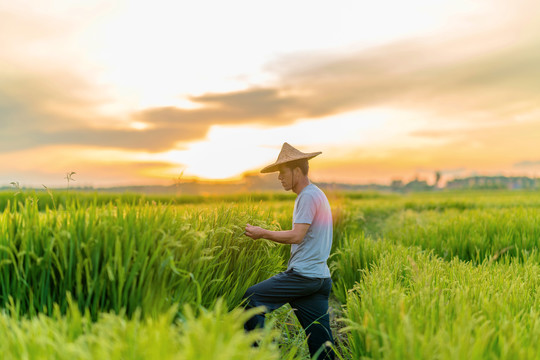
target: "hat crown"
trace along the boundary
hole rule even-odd
[[[280,162],[293,161],[306,155],[306,154],[300,151],[292,146],[286,142],[283,145],[281,150],[278,156],[277,161]]]
[[[282,146],[282,148],[275,163],[266,167],[261,170],[262,173],[274,172],[279,170],[279,165],[280,165],[297,160],[304,159],[308,160],[322,153],[321,152],[307,153],[302,152],[286,142]]]

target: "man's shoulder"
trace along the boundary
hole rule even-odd
[[[314,196],[326,198],[326,196],[325,194],[319,187],[312,183],[310,183],[306,188],[305,190],[307,190],[306,193],[312,196]]]
[[[328,202],[327,198],[325,194],[320,188],[315,185],[310,183],[300,194],[298,197],[298,200],[305,201],[313,201],[317,203],[324,202]]]

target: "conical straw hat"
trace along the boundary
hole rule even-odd
[[[298,160],[303,159],[309,160],[321,154],[323,152],[304,153],[293,147],[285,141],[276,161],[276,162],[262,169],[260,173],[269,173],[279,171],[279,166],[286,163]]]

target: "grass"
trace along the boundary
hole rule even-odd
[[[421,359],[426,358],[449,359],[463,358],[472,359],[522,359],[537,358],[540,348],[536,339],[540,334],[540,302],[537,297],[540,286],[540,266],[534,261],[498,263],[485,262],[475,265],[455,259],[449,262],[413,247],[408,248],[398,245],[393,251],[385,253],[348,295],[347,300],[347,318],[350,349],[352,358],[389,359]]]
[[[291,310],[286,306],[270,315],[269,327],[253,334],[244,334],[242,325],[246,315],[241,308],[241,297],[248,287],[285,269],[290,249],[264,240],[255,241],[242,235],[246,222],[278,230],[290,228],[294,196],[263,194],[217,197],[151,196],[79,193],[72,189],[68,192],[0,192],[0,321],[2,358],[151,359],[155,358],[194,359],[309,359],[305,336]],[[332,299],[334,328],[338,355],[344,359],[415,359],[419,358],[524,359],[538,358],[540,351],[536,343],[540,330],[540,271],[538,258],[540,194],[533,192],[488,192],[484,191],[398,195],[329,193],[334,221],[334,243],[329,263],[334,284]],[[257,349],[250,346],[255,340],[262,343]]]
[[[13,298],[20,312],[34,315],[40,312],[50,312],[57,303],[62,311],[67,308],[66,293],[72,294],[80,309],[89,311],[94,318],[102,311],[125,311],[129,316],[139,308],[144,312],[160,312],[177,303],[210,306],[221,296],[230,304],[238,304],[248,285],[262,280],[283,269],[285,252],[269,241],[255,241],[242,235],[244,223],[249,222],[272,228],[279,228],[278,220],[270,218],[270,213],[253,206],[220,206],[210,211],[183,209],[171,206],[142,203],[135,206],[118,202],[114,205],[81,207],[71,204],[66,209],[41,212],[35,202],[27,201],[6,208],[0,216],[1,231],[0,244],[0,307],[6,304]]]
[[[465,261],[480,263],[485,259],[496,259],[508,257],[520,259],[533,258],[538,259],[538,252],[540,237],[540,208],[515,207],[508,208],[470,209],[460,211],[453,209],[438,211],[431,210],[420,212],[408,210],[395,215],[389,218],[383,237],[391,241],[407,245],[417,245],[425,249],[434,249],[438,255],[446,259],[457,257]]]
[[[240,309],[235,309],[230,312],[223,302],[218,301],[212,310],[195,312],[188,306],[184,307],[182,319],[176,320],[176,312],[174,308],[156,317],[143,317],[139,315],[129,318],[122,314],[101,313],[98,319],[94,320],[87,314],[82,314],[76,306],[70,307],[65,315],[58,308],[49,316],[42,314],[29,318],[18,319],[5,313],[0,315],[0,330],[3,334],[0,340],[0,350],[3,359],[122,359],[161,360],[166,359],[193,360],[258,359],[275,360],[279,358],[279,350],[275,342],[276,332],[268,328],[245,334],[241,323],[252,315],[253,311],[245,312]],[[256,348],[251,346],[255,341],[259,344]],[[286,359],[295,359],[287,355]]]
[[[125,205],[136,205],[142,202],[154,204],[175,205],[198,204],[203,205],[208,204],[238,202],[280,202],[294,201],[294,194],[286,193],[253,193],[237,195],[215,195],[211,196],[201,195],[150,195],[131,193],[112,193],[84,192],[71,190],[67,191],[66,190],[54,191],[44,186],[43,191],[31,190],[26,190],[18,188],[14,191],[0,191],[0,211],[2,211],[11,204],[16,203],[23,203],[28,200],[36,202],[40,212],[49,209],[54,209],[58,206],[65,208],[70,204],[74,203],[78,206],[103,206],[111,203],[115,203],[119,202]]]

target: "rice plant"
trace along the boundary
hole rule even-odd
[[[289,194],[252,194],[215,196],[150,196],[50,190],[30,191],[18,187],[13,191],[0,193],[0,310],[1,351],[3,358],[164,359],[308,359],[304,333],[287,306],[271,314],[268,328],[249,336],[243,333],[242,296],[248,287],[285,269],[290,248],[264,240],[255,241],[243,235],[246,222],[277,230],[290,228],[294,197]],[[540,351],[535,341],[540,331],[539,280],[540,192],[443,192],[439,193],[398,195],[334,193],[330,195],[334,222],[334,243],[329,261],[334,285],[331,302],[341,318],[334,326],[339,359],[463,358],[482,359],[536,358]]]
[[[247,287],[283,269],[285,251],[268,241],[254,241],[242,235],[244,223],[248,221],[275,228],[280,226],[274,219],[260,217],[266,213],[250,206],[221,206],[211,211],[187,211],[170,206],[161,206],[142,203],[137,206],[126,205],[120,202],[101,207],[69,205],[66,209],[39,211],[37,204],[28,201],[7,207],[0,216],[0,306],[7,304],[10,296],[17,302],[17,307],[23,313],[51,312],[55,303],[63,310],[67,309],[66,294],[71,293],[82,310],[88,310],[95,318],[100,311],[114,310],[118,313],[123,309],[130,315],[139,307],[144,312],[159,312],[175,303],[188,303],[210,307],[219,297],[224,297],[230,305],[238,304]]]
[[[139,313],[129,319],[126,315],[103,312],[93,321],[88,313],[82,314],[76,306],[71,306],[64,315],[57,306],[49,316],[42,314],[34,317],[18,319],[6,313],[0,314],[0,351],[3,359],[86,359],[113,360],[122,359],[161,360],[165,359],[186,360],[201,360],[254,359],[277,360],[281,354],[275,341],[276,332],[268,328],[248,333],[243,332],[242,322],[254,313],[236,309],[229,312],[227,307],[222,301],[218,301],[213,309],[195,313],[191,307],[185,306],[181,320],[175,320],[177,310],[172,308],[156,317],[150,318],[142,318]],[[254,342],[258,343],[258,347],[251,347]],[[293,355],[284,359],[296,359]]]
[[[473,261],[479,263],[486,259],[496,260],[500,258],[509,257],[520,259],[532,257],[538,258],[538,251],[540,243],[540,208],[531,208],[517,207],[510,209],[475,209],[459,211],[452,209],[440,212],[430,211],[419,212],[405,211],[389,219],[383,237],[389,240],[407,245],[417,245],[427,249],[433,249],[441,256],[446,259],[450,259],[456,256],[465,261]]]
[[[537,293],[540,288],[540,266],[534,261],[497,263],[486,261],[476,266],[456,259],[449,262],[416,249],[396,246],[395,251],[382,256],[369,272],[364,272],[363,278],[348,295],[346,309],[351,357],[355,359],[367,358],[376,359],[454,359],[458,358],[477,359],[524,359],[537,358],[540,349],[536,340],[540,334],[540,303]]]

